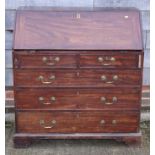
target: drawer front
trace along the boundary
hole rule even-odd
[[[118,53],[116,52],[111,54],[107,54],[108,52],[105,54],[96,54],[92,55],[88,54],[81,54],[80,57],[80,67],[83,68],[138,68],[139,56],[138,54],[132,54]]]
[[[78,133],[93,132],[106,132],[110,133],[121,132],[137,132],[138,128],[139,117],[139,113],[133,112],[125,112],[121,111],[117,112],[97,112],[92,111],[78,112],[60,112],[57,111],[53,112],[17,112],[17,132],[32,133],[57,133],[55,132],[62,133],[70,133],[74,132]]]
[[[62,54],[19,54],[15,53],[14,56],[14,67],[17,68],[75,68],[77,67],[76,56],[72,54],[68,55]]]
[[[121,86],[125,86],[140,85],[141,83],[141,71],[139,70],[91,70],[71,71],[56,70],[58,71],[42,70],[15,70],[14,75],[15,82],[16,86],[20,86],[29,87],[33,86],[56,87],[106,87]]]
[[[22,89],[18,88],[20,89],[16,89],[15,97],[16,101],[16,105],[17,109],[42,109],[49,110],[47,109],[54,110],[73,110],[77,109],[90,110],[120,110],[124,109],[127,110],[131,110],[139,109],[140,105],[140,89],[135,88],[133,89],[128,88],[124,89],[110,88],[112,89],[64,89],[66,90],[60,89],[53,89],[49,88],[41,89]]]

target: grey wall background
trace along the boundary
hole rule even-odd
[[[13,34],[14,29],[15,17],[16,9],[21,6],[44,6],[65,7],[135,7],[139,9],[140,9],[142,18],[143,36],[144,47],[145,51],[144,62],[144,73],[143,84],[145,85],[149,85],[150,83],[150,63],[149,65],[150,59],[150,20],[149,22],[150,15],[149,0],[7,0],[5,1],[6,9],[6,16],[5,23],[6,27],[5,34],[6,32],[5,58],[6,66],[5,64],[6,70],[5,68],[6,73],[6,77],[5,82],[6,82],[6,86],[12,86],[13,84],[12,69],[12,54]]]

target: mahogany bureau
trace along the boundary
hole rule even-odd
[[[15,128],[14,141],[15,147],[28,147],[35,139],[113,139],[127,143],[140,142],[141,134],[139,125],[140,121],[141,94],[142,82],[143,56],[143,48],[140,21],[140,15],[138,10],[130,8],[126,9],[105,9],[101,8],[89,9],[54,9],[21,9],[17,11],[14,38],[14,48],[13,55],[14,75],[15,109],[16,130]]]

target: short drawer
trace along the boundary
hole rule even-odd
[[[126,53],[114,52],[109,54],[109,52],[108,52],[104,54],[80,54],[80,67],[83,68],[136,68],[141,67],[141,64],[138,63],[141,63],[141,55],[133,53]]]
[[[117,88],[101,89],[54,89],[49,88],[41,89],[43,88],[35,89],[30,88],[28,89],[18,88],[15,90],[16,108],[19,109],[29,109],[60,110],[75,110],[79,109],[88,110],[120,110],[138,110],[140,107],[140,89],[136,88],[127,88],[119,89]]]
[[[109,133],[130,132],[137,132],[138,128],[139,118],[139,112],[128,112],[122,111],[116,112],[112,111],[108,112],[89,111],[77,112],[57,112],[59,111],[52,112],[48,111],[46,112],[42,112],[35,111],[31,112],[17,112],[16,115],[17,128],[17,132],[30,133],[76,133],[84,133],[88,132],[93,133],[107,132]]]
[[[56,54],[50,53],[52,54],[42,54],[44,53],[38,54],[33,54],[29,53],[25,54],[19,53],[14,53],[14,68],[76,68],[77,66],[76,56],[73,54],[68,55],[64,54]]]
[[[135,86],[139,86],[141,83],[141,71],[139,70],[79,70],[81,71],[65,70],[67,71],[61,70],[54,71],[48,70],[16,70],[15,69],[14,74],[15,85],[18,86],[30,87],[34,86],[34,87],[38,86],[51,87],[103,87],[124,86],[128,86],[130,87],[134,85]]]

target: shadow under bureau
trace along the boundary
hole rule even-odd
[[[14,46],[13,57],[14,73],[15,111],[15,121],[16,127],[14,137],[14,141],[15,147],[28,147],[35,139],[113,139],[127,143],[140,142],[141,134],[139,125],[140,121],[141,94],[142,82],[143,56],[143,46],[142,41],[139,10],[133,9],[105,9],[101,8],[87,9],[55,9],[31,9],[27,8],[18,10],[17,11],[14,38]]]

